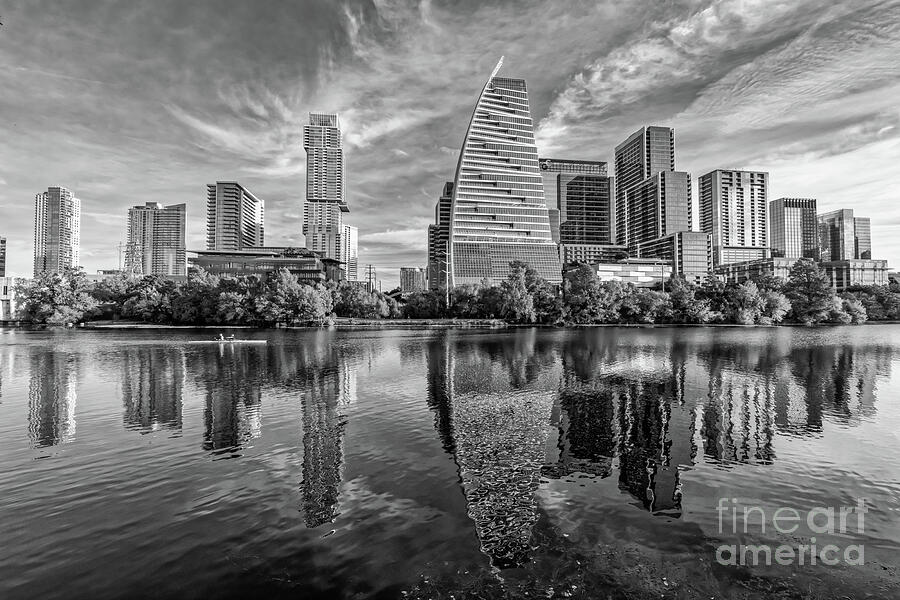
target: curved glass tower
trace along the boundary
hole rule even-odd
[[[450,286],[486,282],[497,284],[508,276],[510,261],[525,261],[542,277],[553,283],[561,283],[561,269],[555,244],[552,239],[529,107],[525,80],[496,77],[502,58],[482,90],[467,130],[455,174],[450,223]]]

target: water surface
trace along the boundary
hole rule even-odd
[[[691,328],[477,331],[239,331],[239,336],[270,340],[267,346],[191,345],[209,331],[0,331],[0,598],[232,597],[377,598],[418,597],[789,597],[900,597],[900,346],[900,325],[829,328]],[[818,545],[863,546],[865,565],[723,566],[715,561],[721,544],[805,544],[814,533],[805,527],[787,536],[750,521],[747,533],[722,524],[721,499],[770,514],[779,508],[844,507],[866,502],[865,527],[818,535]]]

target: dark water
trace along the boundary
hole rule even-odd
[[[867,326],[823,329],[630,329],[415,332],[241,331],[239,337],[267,338],[268,346],[186,345],[209,332],[0,331],[0,598],[281,597],[306,598],[487,597],[900,597],[900,326]],[[863,546],[864,564],[727,566],[716,562],[722,544],[804,544],[815,534],[804,526],[794,534],[722,526],[721,499],[772,514],[776,509],[856,506],[862,497],[867,508],[863,527],[818,535],[818,545]]]

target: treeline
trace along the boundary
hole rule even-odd
[[[900,290],[886,286],[855,287],[839,295],[831,288],[828,277],[813,260],[803,259],[794,265],[787,280],[770,276],[762,277],[740,284],[727,284],[711,276],[701,285],[695,285],[677,277],[671,278],[662,289],[639,288],[619,281],[600,281],[592,267],[582,264],[567,272],[559,294],[524,263],[512,263],[510,277],[499,286],[465,285],[456,287],[447,294],[443,292],[424,292],[408,297],[404,313],[414,318],[499,318],[514,322],[568,325],[589,324],[707,324],[718,323],[771,325],[786,322],[810,324],[825,323],[861,323],[867,320],[900,320]]]
[[[567,325],[592,324],[698,324],[721,323],[770,325],[786,322],[805,323],[862,323],[868,320],[900,320],[900,290],[886,286],[859,287],[838,295],[830,286],[827,277],[814,261],[803,259],[794,265],[787,280],[766,276],[738,285],[724,283],[712,276],[699,286],[673,276],[662,289],[639,288],[616,281],[600,281],[592,267],[583,264],[568,271],[560,289],[540,277],[524,262],[511,262],[509,276],[499,285],[461,285],[447,292],[423,292],[410,295],[402,306],[386,295],[349,282],[305,285],[285,269],[269,277],[216,276],[202,271],[194,273],[185,282],[177,283],[154,276],[135,277],[122,274],[96,283],[89,282],[82,269],[72,269],[19,282],[17,289],[20,319],[38,323],[61,324],[97,319],[122,318],[161,324],[207,325],[329,325],[337,317],[367,318],[434,318],[501,319],[513,323]]]
[[[160,324],[201,325],[329,325],[336,316],[364,318],[400,317],[400,310],[396,301],[378,292],[369,292],[362,286],[332,282],[310,286],[301,282],[285,268],[270,277],[248,276],[237,277],[213,275],[203,271],[192,273],[185,282],[175,282],[151,275],[139,277],[122,274],[94,283],[89,281],[82,269],[68,269],[61,273],[46,273],[32,280],[21,280],[17,287],[17,301],[20,318],[34,323],[63,324],[99,319],[122,318]]]

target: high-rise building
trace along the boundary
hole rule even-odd
[[[136,206],[129,209],[128,220],[125,268],[128,273],[165,276],[176,275],[186,275],[186,251],[185,242],[186,204],[164,206],[155,202],[148,202],[143,206]]]
[[[79,265],[80,245],[80,227],[81,201],[67,188],[51,186],[47,191],[36,195],[35,200],[34,245],[34,276],[44,272],[60,272],[66,267],[75,267]]]
[[[772,256],[782,258],[819,258],[819,246],[815,199],[793,198],[780,198],[770,202],[769,207],[770,241]]]
[[[574,260],[572,246],[608,246],[613,243],[612,179],[607,174],[607,163],[599,161],[592,161],[540,158],[539,161],[554,241],[560,245],[560,256],[564,264]]]
[[[428,256],[427,277],[429,290],[438,290],[446,287],[448,278],[447,261],[449,238],[450,217],[453,189],[453,182],[446,182],[435,208],[435,223],[428,226]]]
[[[215,184],[207,184],[207,250],[240,250],[264,246],[264,202],[238,183],[234,182],[219,181]]]
[[[358,281],[358,228],[354,226],[344,224],[342,227],[342,232],[339,246],[341,251],[340,260],[344,264],[345,278],[348,281]]]
[[[763,172],[718,169],[699,177],[700,229],[712,236],[714,266],[769,257],[767,211],[768,173]]]
[[[408,293],[424,291],[426,282],[426,274],[425,269],[414,267],[401,267],[400,272],[400,288],[402,293]]]
[[[625,210],[623,219],[625,234],[624,242],[631,252],[635,252],[638,245],[680,231],[688,231],[692,229],[691,177],[689,173],[673,171],[660,171],[627,190],[625,197]]]
[[[552,283],[561,283],[562,275],[556,246],[553,242],[536,149],[525,80],[496,76],[502,59],[482,89],[465,135],[456,170],[450,219],[449,282],[451,286],[485,281],[496,284],[508,276],[510,262],[525,261],[542,277]]]
[[[826,261],[841,261],[857,259],[871,259],[871,228],[870,219],[865,217],[855,217],[853,209],[842,209],[818,215],[818,232],[821,260]]]
[[[615,212],[615,228],[616,244],[627,245],[626,194],[642,184],[645,180],[662,171],[675,171],[675,161],[674,129],[666,127],[650,126],[638,130],[615,148],[615,177],[616,189]]]
[[[309,113],[309,124],[304,126],[303,141],[307,157],[307,180],[302,231],[306,239],[306,247],[328,258],[340,259],[351,256],[351,238],[346,234],[343,213],[350,211],[346,199],[346,170],[339,119],[336,114]]]
[[[0,277],[6,277],[6,261],[7,245],[7,241],[5,237],[0,237]]]

